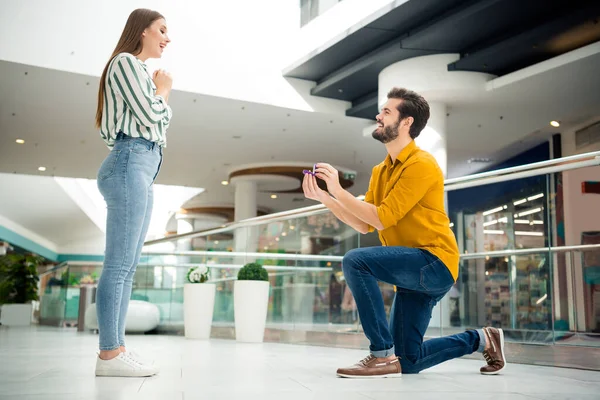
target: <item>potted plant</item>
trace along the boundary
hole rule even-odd
[[[0,304],[1,308],[0,323],[6,326],[22,326],[31,324],[32,310],[32,301],[38,301],[38,286],[39,278],[37,272],[37,267],[44,260],[40,257],[35,255],[9,254],[4,256],[0,257]]]
[[[184,325],[185,337],[189,339],[200,339],[204,340],[210,338],[213,316],[216,287],[214,283],[207,283],[209,276],[209,270],[207,266],[191,267],[187,275],[187,283],[184,284]]]
[[[262,342],[264,338],[264,333],[266,322],[269,294],[269,284],[267,271],[259,263],[249,263],[240,269],[237,279],[234,284],[234,315],[236,335],[236,340],[242,342]]]

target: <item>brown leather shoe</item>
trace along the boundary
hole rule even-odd
[[[400,363],[397,357],[391,360],[387,360],[386,358],[377,358],[371,354],[354,365],[346,368],[340,368],[336,371],[338,376],[348,378],[377,378],[398,377],[402,376]]]
[[[503,330],[491,327],[483,328],[487,343],[489,343],[489,348],[483,351],[483,356],[487,362],[486,366],[480,368],[480,372],[485,375],[494,375],[505,369],[506,365],[506,361],[504,351],[504,335]]]

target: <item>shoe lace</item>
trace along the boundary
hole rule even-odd
[[[501,361],[500,360],[495,358],[486,350],[483,353],[484,358],[488,365],[493,365]]]
[[[371,354],[369,354],[369,355],[360,361],[359,363],[365,365],[373,359],[376,358]]]
[[[130,365],[137,366],[142,366],[142,363],[127,353],[122,353],[124,357],[124,358]]]

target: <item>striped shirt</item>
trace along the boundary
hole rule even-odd
[[[105,83],[104,104],[100,134],[109,148],[113,147],[118,133],[122,132],[132,137],[141,137],[158,144],[166,148],[166,132],[172,116],[172,111],[163,97],[155,94],[156,87],[144,63],[131,54],[127,53],[121,53],[114,57],[109,66]]]

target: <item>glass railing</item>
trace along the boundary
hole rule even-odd
[[[581,193],[586,181],[599,176],[600,152],[597,152],[446,181],[449,216],[461,253],[459,280],[443,300],[435,307],[427,336],[434,337],[488,325],[503,327],[509,341],[529,343],[600,346],[600,223],[597,208],[590,205],[599,194]],[[159,308],[161,317],[159,331],[182,333],[183,326],[183,287],[188,269],[193,266],[206,265],[211,269],[211,279],[217,286],[214,311],[214,326],[233,327],[233,285],[240,267],[255,260],[267,268],[271,285],[267,327],[275,329],[337,332],[359,332],[361,328],[354,300],[345,282],[341,267],[343,256],[349,249],[380,245],[376,234],[360,235],[339,221],[321,205],[236,222],[216,229],[173,236],[147,243],[135,276],[132,298],[153,303]],[[56,321],[62,318],[61,324],[70,324],[77,319],[77,298],[82,282],[92,282],[100,274],[101,264],[68,263],[53,273],[58,282],[46,285],[41,300],[40,321]],[[395,295],[393,286],[382,283],[380,287],[388,314]]]

